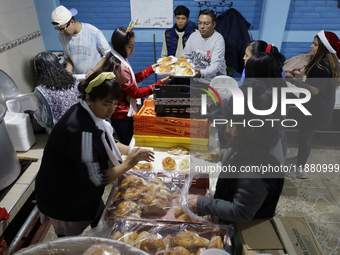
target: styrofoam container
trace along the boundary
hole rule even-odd
[[[12,99],[10,99],[6,101],[6,105],[9,111],[9,112],[24,113],[25,110],[30,110],[34,111],[37,110],[37,106],[35,102],[34,101],[32,93],[28,93],[30,94],[26,94],[20,95]]]
[[[14,148],[17,151],[26,151],[30,149],[32,145],[36,142],[31,121],[29,115],[24,113],[20,113],[8,112],[7,113],[4,119],[8,133]]]

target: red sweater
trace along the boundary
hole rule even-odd
[[[142,88],[138,88],[137,84],[134,83],[129,69],[124,63],[121,63],[121,73],[116,72],[115,74],[120,85],[123,91],[121,100],[119,101],[116,109],[111,118],[116,119],[121,119],[127,117],[128,112],[130,107],[130,103],[128,102],[127,97],[129,96],[134,99],[143,98],[153,94],[153,89],[155,84],[162,85],[163,83],[161,80],[156,83],[147,86]],[[148,77],[154,72],[152,66],[151,66],[139,72],[134,74],[137,82],[138,83],[142,81]]]

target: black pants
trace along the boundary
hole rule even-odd
[[[133,136],[133,118],[131,117],[125,117],[127,118],[119,119],[111,119],[111,123],[114,128],[116,132],[120,142],[126,145],[129,145],[131,140]]]
[[[298,132],[298,151],[297,166],[302,166],[303,167],[306,163],[310,154],[312,141],[315,134],[316,130],[311,128],[307,128],[302,126],[303,127],[299,127]]]

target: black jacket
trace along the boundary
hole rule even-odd
[[[165,32],[165,36],[167,48],[168,56],[173,55],[173,57],[176,53],[178,40],[179,39],[178,35],[175,30],[176,28],[177,30],[177,26],[176,24],[171,28],[167,29]],[[183,48],[184,48],[188,38],[194,30],[192,32],[192,28],[191,28],[187,25],[186,24],[185,30],[182,41],[183,43]],[[173,36],[173,38],[172,53],[171,51],[171,36]]]
[[[93,120],[86,110],[78,103],[69,109],[55,126],[50,135],[44,151],[41,165],[36,180],[36,192],[37,204],[40,211],[51,218],[64,221],[93,221],[100,205],[101,199],[105,186],[108,182],[108,177],[104,171],[108,168],[108,157],[104,145],[101,140],[101,135],[103,131],[97,128]]]
[[[225,58],[227,67],[234,67],[237,72],[242,73],[244,66],[244,62],[243,57],[245,53],[245,50],[248,45],[250,41],[250,37],[248,31],[250,24],[236,9],[230,8],[216,18],[216,23],[215,30],[220,33],[223,37],[225,41]]]

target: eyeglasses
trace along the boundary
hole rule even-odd
[[[203,26],[208,26],[212,23],[210,22],[198,22],[198,26],[205,25]]]
[[[61,32],[63,31],[67,31],[66,30],[70,24],[70,20],[66,25],[66,26],[61,28],[59,27],[55,27],[55,30],[57,30]]]

